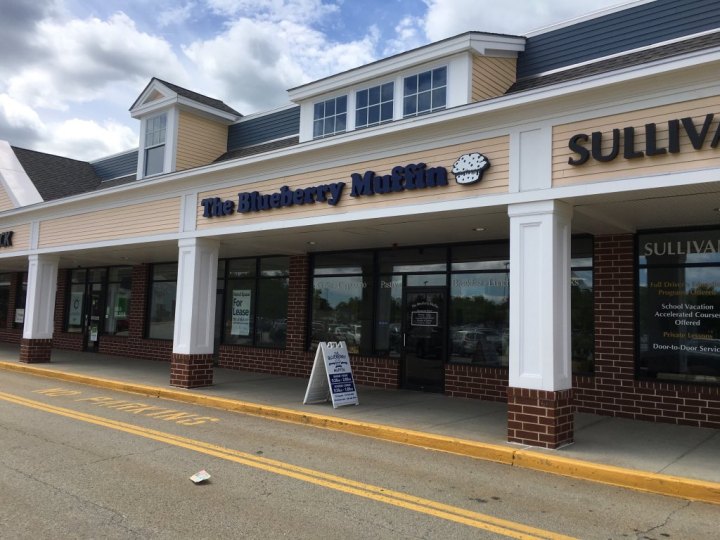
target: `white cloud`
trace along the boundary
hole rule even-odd
[[[157,18],[158,25],[162,28],[173,25],[179,25],[189,20],[193,10],[196,4],[193,2],[189,2],[183,5],[161,11],[158,15]]]
[[[7,138],[12,144],[77,157],[98,156],[108,152],[113,153],[137,145],[137,137],[130,128],[117,123],[76,119],[88,113],[78,114],[73,108],[78,104],[89,104],[94,111],[105,109],[105,115],[116,115],[130,121],[127,109],[139,92],[152,76],[158,76],[182,84],[189,80],[180,61],[166,40],[139,30],[135,22],[124,13],[118,12],[104,20],[95,17],[82,19],[42,19],[34,25],[34,30],[25,36],[26,47],[34,53],[17,69],[4,71],[0,63],[0,91],[3,95],[0,123],[0,138]],[[59,111],[76,118],[52,124],[49,118],[58,116]],[[86,138],[83,133],[94,134]]]
[[[401,20],[394,28],[395,34],[393,38],[386,40],[383,55],[388,56],[416,48],[427,43],[427,39],[420,32],[424,22],[421,17],[405,16]]]
[[[48,132],[52,134],[52,138],[43,142],[43,151],[59,155],[68,156],[82,160],[90,160],[117,153],[138,146],[138,136],[130,127],[113,121],[107,121],[100,123],[90,120],[70,119],[57,124],[48,126]]]
[[[432,42],[467,31],[475,31],[524,35],[531,31],[547,25],[567,20],[574,17],[587,14],[592,10],[598,10],[605,7],[626,3],[620,0],[595,0],[590,7],[586,4],[571,0],[504,0],[500,3],[496,0],[426,0],[428,7],[424,27],[425,33]]]
[[[285,104],[288,100],[286,89],[372,62],[378,55],[387,56],[469,30],[523,34],[535,28],[587,13],[588,6],[565,0],[424,0],[427,10],[402,16],[385,5],[386,15],[399,17],[393,32],[381,41],[378,28],[371,26],[358,34],[354,21],[339,20],[340,9],[347,0],[181,0],[176,4],[162,2],[144,14],[144,24],[119,11],[105,18],[72,15],[79,2],[64,0],[39,0],[30,4],[21,0],[4,0],[0,28],[17,38],[0,50],[0,137],[19,145],[49,151],[94,157],[138,145],[132,129],[117,122],[130,122],[127,108],[153,75],[193,90],[219,98],[245,114]],[[192,32],[167,33],[167,38],[144,29],[154,26],[161,28],[172,25]],[[353,28],[342,37],[331,39],[328,31]],[[616,4],[620,0],[597,0],[592,8]],[[134,9],[135,5],[109,0],[110,4]],[[112,117],[119,119],[116,123],[92,119]],[[182,43],[189,35],[205,37]],[[372,2],[366,9],[378,9]]]
[[[0,140],[8,140],[12,145],[75,158],[83,160],[89,160],[116,153],[138,145],[138,134],[130,127],[111,120],[100,123],[92,120],[84,120],[75,118],[53,123],[45,123],[34,109],[12,98],[6,94],[0,94]]]
[[[24,126],[30,126],[38,130],[42,125],[40,118],[36,112],[30,107],[15,100],[6,94],[0,94],[0,115],[2,113],[3,123],[11,127]]]
[[[217,13],[231,17],[240,17],[274,21],[289,21],[301,23],[308,23],[319,20],[328,15],[339,11],[339,6],[335,3],[318,0],[207,0],[207,4]]]
[[[2,0],[2,16],[0,16],[0,36],[2,36],[2,45],[0,49],[0,74],[7,73],[29,61],[33,61],[42,57],[42,51],[37,49],[32,39],[38,22],[56,13],[56,0]]]
[[[35,107],[63,109],[68,102],[84,102],[99,98],[109,86],[121,81],[136,80],[149,80],[151,76],[157,75],[174,80],[186,80],[185,72],[168,42],[162,39],[139,31],[132,20],[124,13],[117,13],[104,21],[96,18],[71,20],[67,22],[45,21],[39,24],[35,40],[46,52],[46,61],[28,66],[9,78],[7,92],[13,97]]]
[[[45,127],[36,111],[24,104],[15,100],[6,94],[0,94],[0,139],[9,141],[11,144],[23,147],[30,147],[35,140],[44,135],[45,131]]]
[[[307,26],[287,21],[275,22],[253,20],[242,18],[233,22],[225,32],[209,40],[194,42],[183,49],[188,58],[193,62],[203,78],[210,78],[218,89],[217,94],[244,114],[288,103],[287,89],[309,81],[343,71],[374,60],[374,52],[378,38],[377,32],[372,30],[365,36],[355,41],[344,43],[335,43],[328,41],[325,35]]]

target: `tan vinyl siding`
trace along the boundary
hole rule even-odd
[[[471,100],[474,102],[492,98],[504,95],[510,86],[515,82],[516,76],[516,59],[487,57],[474,55],[473,59]]]
[[[176,164],[177,171],[210,164],[221,155],[226,152],[227,146],[228,129],[226,125],[181,110],[179,117]]]
[[[561,186],[688,171],[720,167],[720,148],[712,149],[710,144],[717,130],[720,116],[720,96],[683,102],[660,107],[645,109],[557,126],[553,127],[553,151],[552,168],[553,186]],[[702,148],[695,151],[682,125],[680,129],[680,153],[668,154],[628,159],[623,158],[623,127],[635,127],[635,149],[645,151],[645,124],[655,123],[657,127],[657,148],[668,148],[668,121],[691,117],[699,132],[708,113],[716,114]],[[609,153],[614,128],[620,129],[621,136],[619,156],[609,162],[598,162],[591,157],[586,163],[578,166],[570,165],[567,159],[579,157],[567,147],[572,135],[583,133],[590,137],[592,132],[603,132],[603,154]],[[583,145],[590,150],[591,146],[589,141]]]
[[[30,224],[24,224],[22,225],[3,226],[0,232],[4,232],[13,231],[12,242],[13,245],[9,247],[0,247],[0,255],[5,254],[10,252],[21,251],[30,249],[30,235],[31,228]]]
[[[179,197],[141,203],[115,208],[93,211],[72,216],[47,220],[40,223],[39,247],[44,248],[72,244],[78,244],[177,232],[179,227],[180,201]]]
[[[506,193],[508,189],[509,167],[509,140],[506,135],[492,139],[418,152],[301,174],[200,193],[198,197],[198,229],[227,226],[234,223],[248,224],[276,220],[288,220],[361,211],[385,207],[401,206],[413,204],[427,204],[441,201],[465,199],[489,194]],[[292,189],[309,187],[343,181],[345,185],[340,202],[334,207],[324,202],[294,206],[244,214],[236,213],[222,218],[204,218],[200,201],[205,198],[217,197],[237,203],[238,193],[257,191],[262,194],[270,194],[278,191],[284,185]],[[362,175],[367,171],[373,171],[378,175],[390,174],[392,167],[409,165],[415,163],[424,163],[429,167],[445,167],[448,171],[448,186],[437,187],[370,196],[350,197],[352,172]],[[470,152],[482,152],[492,164],[479,183],[468,185],[458,185],[450,169],[461,155]]]
[[[15,207],[9,195],[4,187],[0,183],[0,211],[9,210],[15,208]]]

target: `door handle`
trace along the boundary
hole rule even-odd
[[[403,333],[403,347],[407,346],[406,345],[406,333]]]

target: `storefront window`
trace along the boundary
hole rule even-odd
[[[0,329],[7,328],[8,324],[9,303],[11,286],[11,282],[12,274],[0,274]]]
[[[20,327],[24,324],[25,310],[27,294],[27,288],[28,274],[26,272],[21,274],[20,280],[18,282],[18,286],[16,294],[14,322],[16,327]]]
[[[489,273],[453,273],[451,279],[450,321],[451,337],[451,357],[453,362],[469,363],[487,366],[507,366],[509,337],[508,327],[509,315],[509,279],[507,273],[487,272]]]
[[[222,288],[225,295],[225,317],[223,337],[223,343],[249,346],[283,348],[286,342],[287,322],[289,259],[285,257],[264,257],[266,258],[236,259],[225,261],[226,281]]]
[[[314,348],[320,341],[345,341],[349,351],[355,353],[372,351],[372,282],[373,254],[369,252],[317,255],[314,260],[311,343]]]
[[[443,247],[420,247],[349,253],[319,254],[314,257],[313,274],[312,346],[321,341],[346,341],[350,351],[356,353],[400,357],[403,352],[403,315],[408,292],[419,293],[423,288],[448,295],[447,310],[448,329],[443,330],[443,348],[448,362],[504,367],[509,364],[509,245],[506,241],[493,243]],[[594,332],[592,260],[592,237],[581,237],[572,239],[571,297],[572,307],[572,358],[574,373],[588,373],[593,372]]]
[[[83,329],[83,315],[85,298],[87,269],[76,269],[71,271],[70,278],[70,283],[69,298],[67,303],[66,330],[71,333],[80,333]]]
[[[152,267],[150,291],[150,308],[148,328],[148,337],[154,339],[173,339],[178,268],[176,263],[158,264]]]
[[[640,377],[649,379],[720,383],[720,230],[698,230],[694,231],[652,233],[638,235],[638,363],[637,370]]]
[[[375,346],[375,351],[387,351],[388,356],[397,357],[401,356],[402,337],[402,311],[403,275],[398,275],[380,276],[377,297],[377,315]]]
[[[509,245],[505,243],[454,247],[452,253],[449,320],[450,324],[450,361],[458,363],[466,363],[494,367],[507,367],[509,360],[508,349],[509,343]]]
[[[114,267],[109,269],[108,278],[105,325],[105,333],[111,335],[118,335],[127,336],[129,333],[129,313],[131,292],[132,272],[132,267]]]
[[[593,263],[593,242],[591,237],[580,237],[572,239],[571,282],[571,349],[572,371],[576,374],[590,374],[594,372],[594,314]]]

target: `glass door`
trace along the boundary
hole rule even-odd
[[[103,287],[102,283],[89,283],[87,287],[88,291],[87,298],[87,309],[85,319],[85,325],[83,333],[85,342],[84,345],[85,350],[95,352],[98,350],[98,338],[103,318]]]
[[[67,332],[81,334],[83,350],[98,351],[98,338],[102,331],[105,320],[106,274],[106,269],[76,269],[71,272],[71,279],[67,310]]]
[[[403,387],[441,393],[444,389],[444,366],[446,355],[446,326],[445,319],[446,293],[445,288],[409,287],[405,289],[402,351],[402,377]]]

